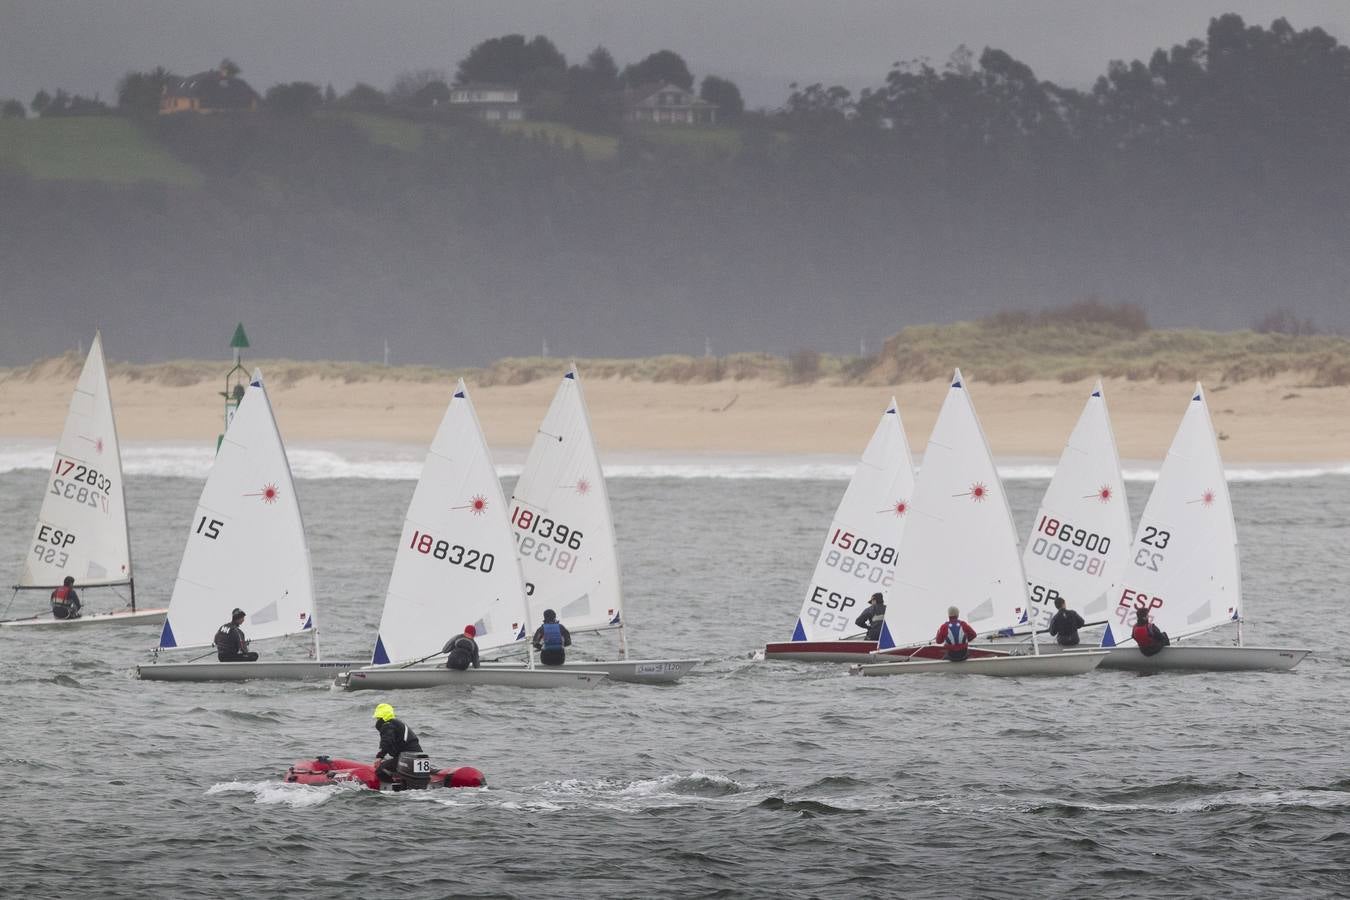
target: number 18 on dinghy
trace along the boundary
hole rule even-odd
[[[1198,382],[1142,515],[1123,572],[1115,588],[1101,645],[1111,650],[1102,667],[1139,671],[1198,670],[1219,671],[1290,670],[1311,651],[1307,649],[1244,646],[1242,631],[1242,600],[1236,526],[1218,444],[1203,391]],[[1174,641],[1153,655],[1144,655],[1130,636],[1139,610],[1147,610],[1149,619]],[[1237,646],[1196,645],[1188,639],[1225,626],[1236,626]]]
[[[914,488],[910,519],[901,540],[895,587],[875,659],[888,654],[902,657],[902,661],[865,664],[850,670],[861,675],[934,674],[974,674],[1016,676],[1078,674],[1094,669],[1105,657],[1101,651],[1016,656],[973,648],[963,661],[946,661],[943,648],[932,643],[939,626],[947,620],[949,606],[957,606],[977,632],[998,631],[1022,619],[1027,600],[1026,581],[1010,506],[961,372],[957,369],[935,423]]]
[[[104,624],[154,624],[163,620],[166,609],[137,609],[119,446],[100,333],[96,333],[79,377],[49,475],[37,521],[20,576],[5,613],[0,615],[0,628],[65,628]],[[72,592],[81,604],[76,617],[56,618],[53,614],[52,594],[65,601]],[[127,589],[127,607],[110,610],[101,609],[100,591]],[[42,611],[20,618],[3,618],[21,594],[29,601],[23,612],[39,606]]]
[[[370,665],[338,676],[336,685],[347,690],[411,688],[450,685],[501,685],[539,688],[596,686],[607,677],[603,671],[481,666],[461,671],[447,668],[440,648],[467,624],[473,624],[480,653],[525,642],[527,618],[524,582],[499,478],[465,384],[460,379],[426,457],[406,515]]]
[[[140,679],[163,681],[237,681],[253,679],[298,680],[329,678],[358,664],[354,661],[323,661],[319,656],[318,632],[310,558],[301,511],[285,449],[260,372],[256,370],[222,440],[189,527],[182,560],[154,662],[136,667]],[[236,606],[245,612],[244,630],[252,642],[305,635],[313,658],[298,660],[218,661],[213,640]],[[159,662],[160,652],[208,648],[212,659],[177,662]]]
[[[763,651],[766,660],[845,662],[865,660],[878,642],[866,640],[855,622],[873,593],[882,592],[889,605],[901,539],[911,516],[911,503],[915,482],[914,467],[897,404],[893,396],[866,447],[829,526],[790,641],[769,643]]]

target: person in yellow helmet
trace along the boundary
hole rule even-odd
[[[380,745],[376,757],[376,774],[381,782],[392,782],[396,780],[395,775],[400,753],[424,753],[416,734],[411,728],[396,718],[394,708],[389,703],[381,703],[376,706],[373,714],[376,729],[380,734]]]

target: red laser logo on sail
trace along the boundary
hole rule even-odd
[[[894,504],[894,514],[898,517],[903,516],[907,512],[908,506],[906,501],[902,499],[898,501]]]
[[[1202,494],[1200,501],[1204,507],[1209,507],[1213,505],[1215,498],[1215,492],[1211,489],[1207,489]]]
[[[585,479],[578,479],[575,485],[576,494],[584,496],[589,493],[591,489],[591,485],[589,481]]]
[[[955,495],[956,496],[969,496],[976,502],[982,502],[986,499],[988,492],[986,485],[980,481],[972,484],[969,490],[963,494]]]
[[[469,504],[453,507],[451,509],[470,509],[475,516],[484,515],[488,506],[487,498],[483,495],[475,495]]]
[[[265,503],[270,505],[277,502],[279,495],[279,491],[278,486],[274,483],[267,483],[260,492],[253,492],[245,494],[244,496],[255,497],[261,497]]]

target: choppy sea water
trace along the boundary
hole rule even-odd
[[[1071,679],[922,678],[854,679],[841,667],[753,663],[750,650],[789,635],[812,561],[843,486],[834,470],[789,471],[761,460],[765,472],[701,478],[698,460],[610,473],[633,653],[699,657],[706,662],[676,687],[609,684],[589,692],[474,690],[336,694],[323,685],[138,683],[130,673],[158,636],[155,626],[40,635],[0,631],[0,665],[7,674],[0,756],[9,777],[0,796],[0,888],[6,896],[192,897],[499,896],[625,897],[1062,896],[1070,897],[1331,896],[1350,894],[1350,618],[1344,614],[1350,557],[1350,478],[1335,469],[1268,471],[1232,484],[1242,550],[1248,643],[1317,647],[1292,673],[1156,675],[1104,672]],[[324,656],[368,656],[411,483],[396,473],[338,478],[319,464],[298,482],[313,555]],[[489,789],[396,794],[284,785],[279,777],[291,761],[319,753],[370,758],[377,746],[369,710],[388,698],[439,763],[476,765],[489,775]],[[205,469],[169,475],[128,448],[128,496],[140,604],[166,601]],[[31,468],[4,462],[27,448],[0,447],[0,564],[16,575],[39,504],[50,451]],[[1046,482],[1034,468],[1006,482],[1020,525],[1027,528]],[[613,638],[579,638],[580,650],[612,655]],[[1136,517],[1151,485],[1134,480],[1127,486]]]

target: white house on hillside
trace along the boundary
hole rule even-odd
[[[488,121],[519,121],[525,119],[525,108],[520,102],[518,89],[509,85],[480,83],[470,83],[451,87],[449,101],[451,108],[465,110],[475,117]]]
[[[666,124],[715,124],[718,105],[703,100],[693,93],[678,86],[664,83],[642,85],[625,91],[623,100],[624,120],[628,122]]]

